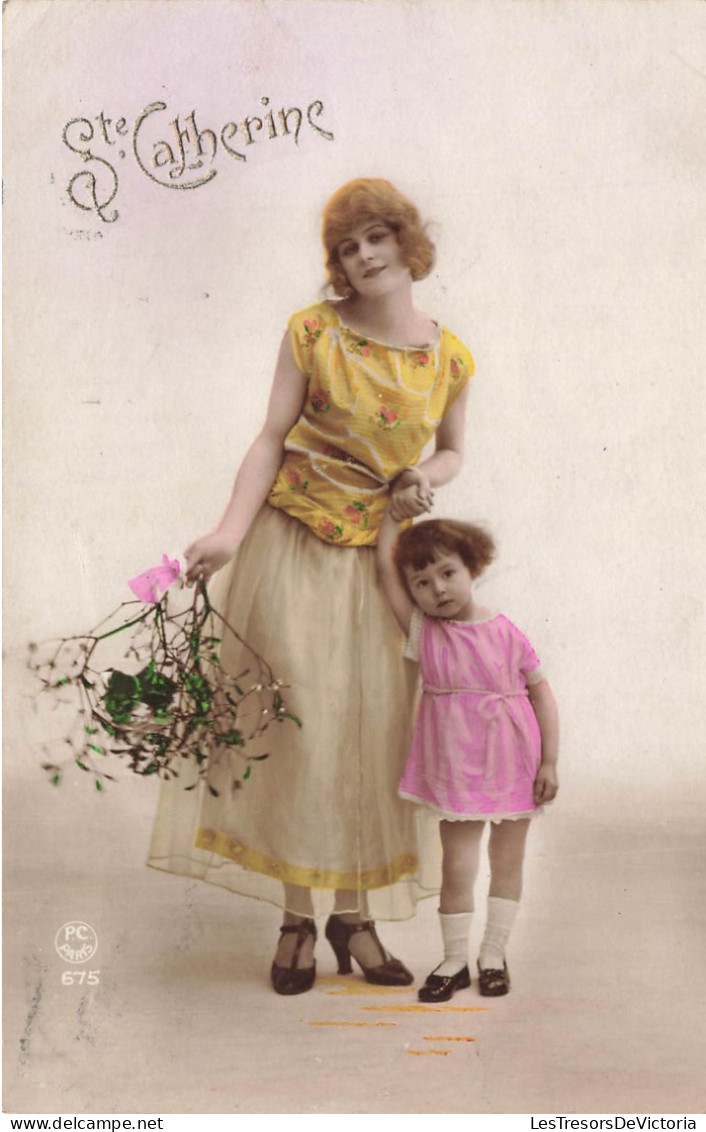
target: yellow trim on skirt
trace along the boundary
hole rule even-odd
[[[409,853],[401,855],[385,866],[356,873],[343,873],[292,865],[277,861],[240,843],[233,838],[213,829],[198,828],[194,843],[197,848],[213,852],[222,857],[235,861],[243,868],[275,878],[283,882],[301,887],[327,889],[368,890],[380,888],[394,884],[403,877],[415,873],[419,863],[416,855]]]

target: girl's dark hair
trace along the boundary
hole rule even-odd
[[[409,269],[413,280],[419,280],[428,275],[434,263],[435,251],[434,245],[425,232],[417,208],[388,181],[374,178],[361,178],[346,183],[330,198],[323,211],[322,235],[326,256],[328,282],[336,293],[343,297],[350,297],[354,292],[340,263],[338,247],[356,225],[364,221],[375,220],[381,221],[394,231],[405,263]]]
[[[494,542],[489,533],[479,526],[450,519],[424,520],[403,531],[398,540],[394,554],[394,561],[402,581],[407,584],[405,569],[422,570],[445,553],[457,553],[473,577],[477,577],[494,558],[496,550]]]

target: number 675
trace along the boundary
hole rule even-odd
[[[87,984],[85,985],[95,985],[99,984],[99,970],[91,971],[82,970],[80,971],[73,971],[65,970],[62,974],[61,979],[62,985],[67,986]]]

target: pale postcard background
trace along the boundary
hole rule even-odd
[[[7,0],[4,9],[5,169],[5,897],[5,1108],[17,1112],[308,1113],[703,1112],[703,940],[704,244],[704,59],[706,7],[695,0],[470,0]],[[419,205],[438,247],[437,265],[417,290],[418,303],[467,342],[476,360],[464,471],[437,496],[437,512],[488,522],[501,550],[480,592],[526,629],[548,669],[562,712],[561,793],[530,838],[525,900],[512,943],[513,993],[487,1010],[431,1016],[391,1010],[357,978],[342,987],[322,940],[317,987],[307,996],[283,1002],[267,986],[277,910],[144,868],[157,784],[122,778],[101,797],[79,770],[53,789],[39,768],[41,743],[53,739],[51,716],[33,711],[24,666],[27,642],[86,631],[129,596],[125,581],[211,528],[225,503],[237,464],[262,420],[277,347],[289,314],[320,298],[324,278],[319,239],[320,210],[333,190],[353,176],[387,176]],[[97,986],[64,986],[54,934],[71,920],[87,921],[98,935]],[[435,900],[428,900],[414,920],[385,927],[385,938],[422,979],[438,958]],[[266,112],[299,108],[304,116],[298,138],[259,131],[250,145],[226,126]],[[162,163],[191,128],[209,132],[200,168],[193,143],[182,167]],[[453,1003],[479,1007],[475,989]]]

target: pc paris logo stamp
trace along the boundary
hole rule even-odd
[[[83,921],[71,921],[64,924],[57,932],[55,938],[55,948],[58,954],[65,962],[75,964],[82,964],[90,960],[96,952],[98,945],[98,941],[96,933],[92,927]]]

